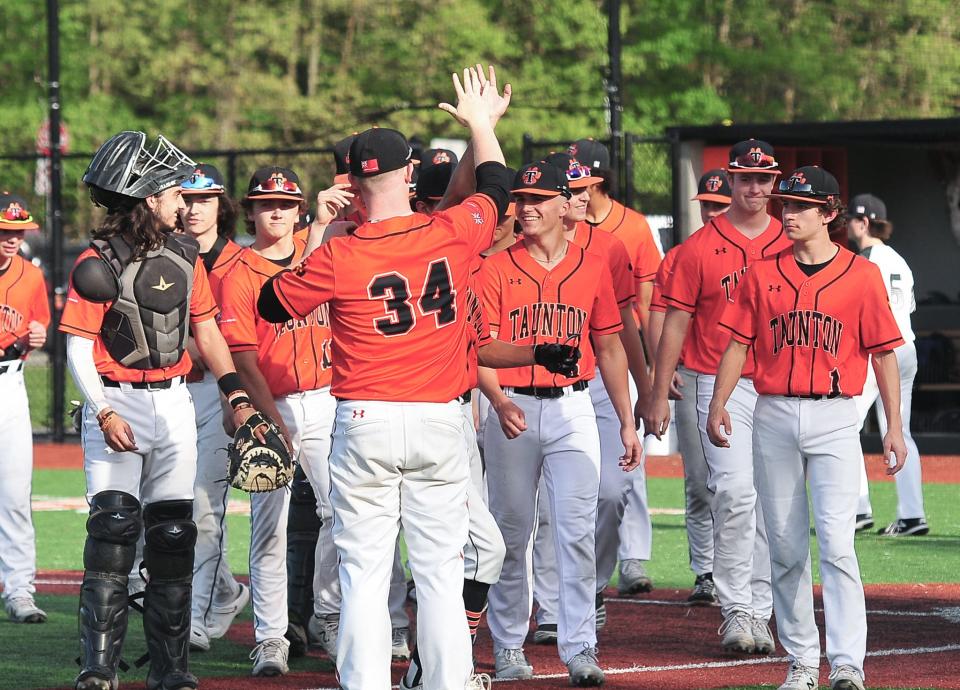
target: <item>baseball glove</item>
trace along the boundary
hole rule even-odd
[[[292,480],[295,468],[290,452],[278,426],[258,411],[239,427],[234,436],[234,442],[227,446],[228,464],[228,480],[233,487],[252,493],[272,491],[287,486]],[[260,428],[266,441],[261,442],[254,432]]]
[[[576,377],[579,373],[578,359],[582,356],[579,348],[567,345],[553,343],[536,345],[534,349],[534,357],[536,364],[541,365],[552,373],[559,374],[569,378]]]

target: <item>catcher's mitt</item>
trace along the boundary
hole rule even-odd
[[[295,468],[290,452],[278,426],[258,411],[239,427],[234,436],[234,442],[228,445],[227,452],[229,462],[228,477],[231,486],[251,493],[272,491],[287,486],[292,480]],[[266,442],[261,442],[253,432],[260,427]]]

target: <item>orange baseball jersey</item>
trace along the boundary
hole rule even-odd
[[[497,208],[488,196],[476,193],[459,205],[430,216],[417,213],[361,225],[351,236],[335,238],[318,249],[293,270],[281,273],[274,283],[275,294],[288,313],[302,317],[323,302],[329,302],[335,360],[331,393],[342,399],[420,402],[449,402],[468,389],[467,354],[468,339],[467,308],[468,283],[472,261],[482,250],[490,246],[497,221]]]
[[[668,250],[659,267],[654,280],[654,284],[651,302],[649,307],[650,311],[665,312],[667,306],[663,299],[663,289],[673,270],[680,244]]]
[[[633,268],[631,260],[623,243],[616,235],[600,231],[597,227],[581,221],[577,224],[572,242],[590,252],[598,254],[608,265],[613,282],[614,291],[618,307],[622,308],[634,302],[636,295],[634,280],[632,272]]]
[[[862,394],[870,354],[888,351],[904,343],[890,306],[878,266],[839,246],[838,253],[828,265],[809,278],[802,272],[789,248],[768,259],[754,263],[746,273],[733,303],[727,305],[720,324],[736,341],[753,346],[755,363],[754,384],[758,393],[765,395],[848,397]]]
[[[593,227],[609,232],[622,241],[633,263],[634,276],[637,283],[652,282],[654,278],[661,260],[660,254],[653,237],[651,229],[644,215],[613,200],[611,210],[603,220],[596,224],[590,223]]]
[[[221,248],[219,240],[209,252],[200,255],[207,271],[209,285],[215,300],[219,305],[221,301],[221,284],[223,279],[233,267],[243,251],[243,247],[229,239],[223,238],[225,240]]]
[[[467,320],[471,327],[467,329],[469,339],[467,360],[469,389],[477,387],[479,381],[478,366],[478,352],[479,348],[489,343],[492,338],[488,321],[482,306],[482,301],[480,297],[480,276],[484,257],[479,256],[474,260],[471,270],[467,299]]]
[[[771,217],[763,233],[751,240],[738,231],[728,219],[725,213],[709,222],[681,245],[671,273],[663,291],[663,301],[666,305],[694,314],[681,356],[685,366],[700,373],[715,374],[721,357],[729,339],[726,333],[716,328],[724,309],[732,300],[739,281],[749,265],[765,257],[773,255],[792,244],[783,231],[780,221]],[[751,377],[754,365],[752,357],[748,357],[741,376]]]
[[[36,320],[47,327],[50,322],[47,288],[41,270],[17,254],[6,269],[0,272],[0,350],[6,348],[28,333],[29,323]]]
[[[608,266],[603,258],[569,242],[566,256],[550,271],[540,265],[529,253],[523,243],[517,243],[506,250],[487,258],[482,273],[484,308],[490,321],[490,327],[499,340],[518,345],[532,345],[550,343],[572,344],[580,348],[582,356],[579,362],[580,375],[572,378],[554,374],[537,365],[497,370],[500,385],[516,387],[536,386],[543,387],[566,386],[580,380],[588,380],[594,378],[595,362],[590,336],[616,333],[623,327]]]
[[[67,333],[95,340],[93,353],[97,372],[115,381],[128,382],[156,382],[188,374],[192,367],[191,358],[185,350],[180,360],[172,366],[146,370],[128,368],[121,365],[109,355],[99,335],[104,315],[110,308],[110,303],[100,304],[87,301],[78,295],[71,282],[64,310],[61,317],[60,330]],[[189,312],[190,323],[195,324],[215,318],[219,311],[209,286],[206,270],[198,257],[195,265]],[[97,254],[91,247],[80,254],[75,264]]]
[[[290,320],[281,324],[273,324],[260,317],[256,307],[262,285],[271,277],[284,269],[249,248],[242,250],[234,267],[223,280],[221,310],[219,325],[231,352],[256,351],[258,366],[275,398],[295,392],[314,390],[330,385],[332,362],[328,304],[321,304],[304,317]],[[300,261],[307,242],[296,237],[294,261]]]

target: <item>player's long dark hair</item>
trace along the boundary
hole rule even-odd
[[[845,207],[839,199],[832,198],[825,204],[819,207],[822,215],[828,215],[832,210],[837,210],[837,216],[828,224],[828,228],[831,238],[844,234],[846,226],[846,220]]]
[[[218,195],[217,228],[217,234],[222,237],[232,240],[235,236],[237,221],[240,214],[240,206],[234,199],[226,194]]]
[[[144,199],[138,199],[133,203],[110,208],[103,222],[92,232],[92,236],[97,239],[107,239],[114,236],[122,235],[134,246],[134,257],[141,257],[151,250],[159,249],[163,244],[168,230],[161,225],[156,215],[149,207]]]

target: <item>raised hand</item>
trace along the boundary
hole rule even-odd
[[[336,219],[339,211],[347,206],[352,202],[354,195],[350,190],[350,185],[345,183],[340,184],[335,184],[317,194],[317,215],[313,222],[322,225],[327,225]]]
[[[496,72],[493,65],[489,65],[486,79],[483,84],[481,95],[490,108],[490,119],[491,125],[495,127],[498,122],[508,108],[512,94],[512,88],[509,83],[505,84],[502,96],[498,90]],[[477,73],[483,75],[482,65],[478,64],[476,67]]]
[[[461,124],[466,127],[489,121],[492,117],[490,103],[483,98],[482,92],[486,81],[482,74],[478,72],[476,67],[464,68],[462,83],[458,74],[453,72],[452,79],[454,88],[457,98],[456,106],[445,102],[439,104],[439,108],[450,114]]]

